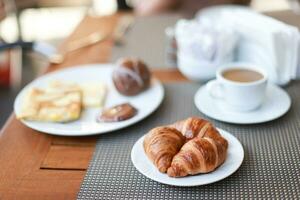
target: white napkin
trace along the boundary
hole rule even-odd
[[[197,18],[200,22],[204,19],[211,22],[211,24],[220,23],[228,24],[232,28],[240,35],[240,38],[236,54],[236,61],[249,62],[259,65],[268,72],[270,80],[275,83],[281,85],[285,85],[292,79],[297,78],[297,72],[300,79],[299,54],[299,46],[300,36],[297,28],[286,24],[282,22],[255,12],[247,8],[236,6],[218,6],[216,7],[208,8],[198,14]]]
[[[193,60],[197,60],[201,67],[201,64],[206,66],[213,65],[218,65],[224,62],[228,62],[232,61],[233,57],[233,51],[236,44],[237,39],[237,35],[232,28],[227,28],[226,24],[217,23],[212,26],[210,22],[203,18],[203,20],[185,20],[183,19],[178,21],[175,28],[175,35],[177,43],[178,49],[178,55],[188,57]]]

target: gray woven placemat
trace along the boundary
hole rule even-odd
[[[222,123],[209,119],[217,126],[228,131],[234,135],[242,142],[245,152],[245,158],[243,163],[239,170],[229,177],[221,181],[209,185],[194,187],[177,187],[160,184],[145,177],[136,170],[131,162],[130,155],[131,149],[136,140],[152,128],[156,126],[169,123],[193,115],[197,115],[205,117],[195,107],[193,101],[193,95],[200,85],[187,83],[175,84],[170,84],[165,86],[166,94],[164,101],[158,110],[150,116],[141,122],[128,128],[112,133],[99,136],[95,152],[85,177],[78,195],[78,199],[243,199],[247,198],[292,199],[299,199],[300,189],[300,96],[299,90],[300,86],[300,82],[291,85],[287,89],[292,98],[293,103],[290,111],[284,116],[274,121],[257,125],[237,125]]]
[[[165,29],[169,26],[173,26],[180,17],[179,15],[158,15],[160,16],[142,17],[137,18],[131,29],[126,33],[125,38],[125,44],[121,46],[114,46],[112,52],[111,58],[111,62],[114,62],[121,57],[128,56],[132,56],[140,58],[144,61],[150,66],[154,68],[167,68],[174,67],[174,64],[171,64],[166,61],[166,57],[165,50],[167,42],[167,38],[165,35]]]

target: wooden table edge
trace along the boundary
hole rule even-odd
[[[4,163],[0,172],[0,199],[17,199],[21,197],[25,199],[72,199],[76,198],[79,189],[95,147],[96,137],[64,137],[54,136],[40,133],[24,126],[21,122],[17,120],[15,114],[12,113],[0,131],[0,163]],[[68,55],[66,62],[60,65],[50,65],[46,71],[46,73],[62,69],[79,64],[100,63],[107,62],[111,53],[113,41],[109,39],[104,42]],[[125,13],[119,13],[111,16],[99,17],[94,17],[86,16],[74,31],[62,44],[59,49],[63,52],[63,46],[75,38],[82,37],[94,31],[93,23],[106,24],[108,31],[112,31],[119,17]],[[70,154],[75,151],[77,146],[85,149],[85,155],[89,159],[77,168],[68,168],[68,164],[61,159],[54,159],[60,151],[59,149],[69,150]],[[164,83],[168,82],[187,81],[176,69],[156,69],[152,71],[154,76]],[[80,52],[88,52],[93,56],[98,50],[107,51],[106,56],[99,59],[92,57],[85,59],[76,58]],[[13,166],[17,162],[21,162],[20,166]],[[57,167],[47,167],[48,165]],[[33,161],[28,160],[33,159]]]

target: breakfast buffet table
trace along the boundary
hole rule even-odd
[[[216,125],[229,131],[242,141],[245,152],[244,164],[232,177],[208,186],[183,188],[162,185],[144,177],[133,168],[130,162],[130,151],[133,144],[145,131],[150,129],[153,123],[160,124],[192,115],[203,115],[192,106],[192,97],[199,85],[195,83],[191,83],[179,73],[176,68],[165,68],[155,67],[152,71],[155,77],[162,81],[166,89],[166,98],[157,112],[155,112],[148,118],[134,126],[110,135],[104,136],[69,137],[48,135],[28,128],[18,121],[13,113],[7,121],[0,133],[0,199],[74,199],[78,198],[83,199],[118,199],[122,198],[133,199],[160,199],[164,197],[168,199],[182,198],[186,199],[201,198],[274,198],[299,198],[299,148],[297,144],[300,136],[294,133],[299,131],[299,97],[297,93],[298,83],[294,83],[286,89],[294,100],[292,110],[287,115],[273,122],[252,126],[234,125],[213,121]],[[103,42],[69,53],[63,63],[49,66],[46,73],[61,69],[89,63],[104,63],[110,61],[114,44],[113,38],[109,37]],[[65,46],[71,41],[85,36],[96,31],[102,31],[111,35],[119,19],[123,14],[119,13],[111,16],[99,17],[86,16],[71,35],[63,43],[58,50],[63,51]],[[299,17],[287,11],[269,14],[286,22],[300,27]],[[179,89],[188,97],[183,101],[177,99],[173,101]],[[168,105],[181,105],[171,111]],[[297,149],[283,147],[284,144],[289,144]],[[286,154],[298,155],[290,160]],[[283,133],[291,138],[282,138]],[[127,161],[118,164],[118,159]],[[291,178],[280,183],[280,179]],[[277,157],[270,156],[276,152]],[[109,162],[110,158],[116,160]],[[100,153],[105,151],[107,155]],[[254,169],[259,166],[259,170]],[[273,139],[273,143],[269,143]]]

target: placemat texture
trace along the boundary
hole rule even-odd
[[[132,56],[140,58],[144,61],[150,66],[154,68],[160,68],[164,67],[169,68],[175,66],[170,66],[170,64],[166,62],[165,54],[165,50],[167,42],[167,39],[165,35],[165,29],[169,26],[173,26],[180,17],[179,15],[158,15],[160,16],[143,17],[137,18],[132,27],[128,31],[125,36],[125,44],[121,46],[114,46],[112,52],[111,58],[111,62],[114,62],[121,57],[128,56]]]
[[[210,119],[216,126],[228,131],[234,135],[242,142],[245,152],[245,158],[243,163],[239,170],[229,177],[221,181],[209,185],[193,187],[178,187],[161,184],[145,177],[136,170],[131,162],[130,154],[133,144],[143,135],[152,128],[161,125],[170,123],[194,115],[205,117],[195,107],[193,101],[194,94],[199,87],[197,84],[183,83],[165,85],[166,95],[164,101],[157,111],[144,120],[128,128],[118,131],[99,136],[95,152],[85,177],[78,195],[78,199],[246,199],[260,198],[267,199],[296,199],[300,197],[300,132],[300,82],[293,84],[286,88],[291,96],[293,104],[291,110],[284,116],[274,121],[262,124],[254,125],[236,125],[219,122]]]

